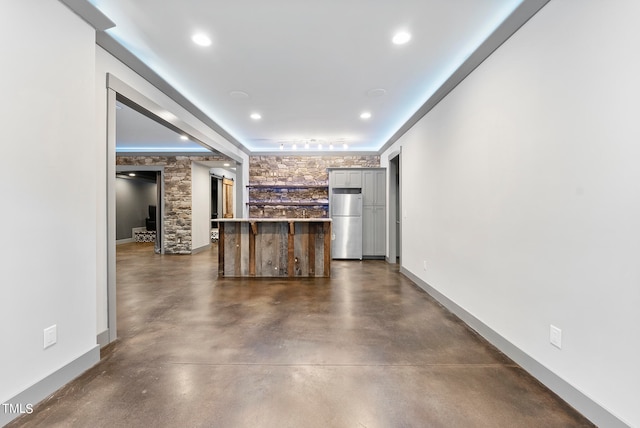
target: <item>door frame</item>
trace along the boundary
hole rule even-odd
[[[389,154],[388,159],[388,216],[388,257],[387,262],[391,264],[401,263],[401,253],[402,225],[400,213],[402,212],[402,176],[401,171],[402,153],[401,148]],[[395,180],[398,175],[399,180]]]
[[[244,213],[243,169],[246,168],[240,155],[226,148],[213,147],[212,144],[216,144],[211,138],[173,114],[170,110],[150,99],[112,74],[107,72],[106,78],[107,96],[106,157],[107,223],[106,228],[107,272],[107,343],[101,343],[102,346],[117,340],[116,279],[116,257],[115,196],[116,162],[116,98],[123,97],[128,101],[146,112],[162,124],[177,131],[191,136],[193,140],[215,152],[223,154],[236,162],[236,208],[238,213]],[[142,166],[134,166],[134,169],[142,170]]]

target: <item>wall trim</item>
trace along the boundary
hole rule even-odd
[[[193,255],[204,251],[209,249],[211,247],[211,243],[208,244],[194,249],[192,249],[191,254]]]
[[[110,343],[109,330],[107,329],[97,335],[96,339],[96,343],[99,345],[100,349],[101,349]]]
[[[126,244],[127,243],[131,243],[135,242],[133,238],[126,238],[124,239],[116,240],[116,245]]]
[[[479,334],[561,398],[598,426],[613,428],[630,428],[630,426],[615,416],[609,411],[561,378],[553,372],[510,342],[470,313],[402,266],[399,272],[407,277]]]
[[[22,405],[22,409],[26,409],[29,404],[34,406],[99,362],[100,358],[100,347],[96,345],[90,349],[90,350],[33,385],[6,401],[5,403],[18,404]],[[0,410],[0,426],[4,426],[21,415],[20,413],[11,414]]]

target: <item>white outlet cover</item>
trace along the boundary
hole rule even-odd
[[[57,325],[54,325],[44,329],[44,336],[43,349],[45,349],[53,345],[57,342]]]
[[[550,325],[550,343],[559,349],[563,348],[562,347],[562,330],[556,326]]]

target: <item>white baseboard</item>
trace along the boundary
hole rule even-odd
[[[116,245],[120,245],[122,244],[135,242],[133,238],[126,238],[124,239],[116,240]]]
[[[38,403],[74,379],[99,362],[100,358],[100,347],[97,345],[87,352],[40,381],[3,403],[11,404],[24,411],[34,407]],[[20,411],[12,413],[5,410],[9,406],[3,406],[0,410],[0,426],[4,426],[21,415]]]
[[[110,340],[109,333],[109,329],[107,329],[97,335],[96,339],[97,343],[101,349],[110,343],[109,340]]]
[[[210,248],[211,246],[211,244],[207,244],[207,245],[202,246],[195,249],[192,249],[191,254],[196,254],[200,252],[204,251]]]
[[[558,376],[546,367],[521,350],[461,307],[402,266],[399,271],[411,280],[493,345],[569,404],[591,421],[598,426],[612,428],[629,428],[629,426],[600,405]]]

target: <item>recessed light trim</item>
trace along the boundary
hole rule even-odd
[[[411,40],[411,34],[405,31],[399,31],[393,36],[392,41],[394,44],[399,45],[403,45],[407,43]]]
[[[234,90],[229,93],[229,94],[232,98],[239,99],[246,99],[250,97],[248,93],[244,91],[238,90]]]
[[[372,116],[373,115],[369,112],[367,111],[360,113],[360,118],[364,120],[367,120],[371,118]]]
[[[368,91],[367,92],[367,96],[372,97],[380,97],[385,96],[387,92],[385,89],[381,88],[375,88]]]
[[[250,116],[251,119],[256,120],[260,120],[262,118],[261,114],[257,113],[252,113]]]
[[[211,46],[212,42],[210,38],[210,37],[203,33],[194,33],[192,37],[192,41],[197,45],[203,47]]]

